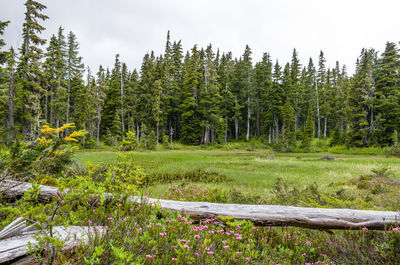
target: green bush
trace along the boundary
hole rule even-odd
[[[124,140],[123,139],[120,145],[120,148],[124,151],[134,151],[138,146],[137,138],[135,132],[133,131],[128,131]]]

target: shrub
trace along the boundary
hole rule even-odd
[[[124,140],[121,142],[120,147],[123,151],[134,151],[138,146],[137,138],[135,132],[133,131],[128,131]]]

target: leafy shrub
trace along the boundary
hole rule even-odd
[[[133,151],[137,148],[138,144],[136,135],[134,131],[128,131],[124,140],[121,142],[120,147],[123,151]]]
[[[83,136],[88,132],[84,131],[75,131],[64,137],[58,138],[60,137],[56,136],[68,128],[75,128],[74,124],[65,124],[64,126],[54,129],[46,125],[41,129],[41,133],[38,139],[33,142],[22,142],[16,141],[8,151],[3,151],[0,166],[7,171],[6,174],[16,179],[21,179],[27,176],[54,175],[62,172],[66,167],[72,163],[72,154],[77,147],[70,144],[72,142],[78,142],[77,138]]]
[[[385,150],[385,154],[389,156],[395,156],[400,157],[400,146],[399,144],[395,144]]]

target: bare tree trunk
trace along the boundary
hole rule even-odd
[[[328,116],[324,115],[324,138],[326,138],[327,134],[327,117]]]
[[[384,230],[393,225],[398,225],[400,216],[399,212],[391,211],[384,211],[341,209],[318,208],[285,206],[273,205],[252,205],[199,202],[177,201],[148,198],[147,201],[156,204],[165,209],[176,211],[183,211],[196,220],[211,218],[216,218],[219,216],[230,216],[240,220],[248,220],[257,225],[264,226],[292,226],[317,229],[361,229],[365,227],[369,229]],[[0,183],[1,191],[4,199],[20,197],[29,189],[33,186],[29,183],[6,180]],[[37,196],[41,199],[48,200],[57,196],[58,188],[41,185]],[[127,197],[128,200],[138,203],[141,201],[140,197]]]
[[[100,105],[98,102],[97,109],[97,122],[96,139],[96,145],[98,148],[99,144],[100,132],[101,116],[101,110]]]
[[[318,89],[317,84],[315,84],[316,94],[316,98],[317,114],[317,127],[318,125],[317,137],[320,138],[321,136],[321,129],[320,112],[319,104]]]
[[[49,113],[50,119],[50,124],[53,124],[54,122],[54,113],[53,109],[54,93],[53,88],[51,85],[50,98],[50,115]]]
[[[226,115],[225,120],[225,130],[224,143],[227,144],[227,140],[228,128],[228,118]]]
[[[14,71],[12,71],[10,77],[10,81],[8,93],[8,123],[10,127],[14,127],[15,126],[14,119],[14,99],[15,89],[14,84],[15,76]]]
[[[125,126],[124,115],[124,88],[123,83],[122,68],[121,70],[121,116],[122,132],[126,131],[125,130]],[[157,139],[157,147],[158,145],[158,137]],[[123,133],[122,135],[124,135]]]
[[[170,148],[173,149],[173,133],[174,131],[172,125],[170,128]]]
[[[48,115],[48,97],[47,92],[46,90],[45,98],[45,102],[44,111],[45,117],[44,117],[47,122],[49,122]]]
[[[66,123],[69,123],[70,109],[70,100],[71,84],[71,78],[69,74],[68,78],[68,82],[67,95],[67,101],[66,118]],[[68,133],[69,135],[69,130],[67,127],[65,131],[67,135]]]
[[[247,117],[247,128],[246,141],[249,141],[250,131],[250,119],[251,115],[250,110],[250,96],[248,96],[248,107],[247,112],[248,110]]]
[[[271,144],[271,125],[269,128],[268,141],[268,143]]]
[[[235,110],[235,137],[236,141],[238,140],[239,132],[239,125],[238,114],[237,112],[239,111]],[[238,103],[237,100],[237,96],[235,96],[235,104],[237,110],[237,108]]]
[[[136,135],[137,139],[137,143],[139,143],[140,135],[140,129],[138,121],[137,124],[137,134]]]
[[[256,113],[256,136],[260,137],[260,116],[259,103],[259,99],[257,96],[256,102],[256,106],[257,110]]]
[[[275,131],[275,143],[278,144],[279,142],[279,119],[275,113],[274,115]]]
[[[157,122],[156,131],[156,144],[158,148],[159,145],[159,126]]]

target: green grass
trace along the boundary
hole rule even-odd
[[[332,189],[330,184],[343,183],[357,176],[371,173],[372,168],[389,167],[395,176],[400,176],[400,159],[378,155],[364,155],[334,154],[336,159],[332,161],[324,161],[320,158],[325,154],[317,153],[306,153],[298,154],[294,153],[278,154],[268,150],[245,151],[241,150],[224,151],[220,150],[182,150],[180,151],[134,152],[134,160],[144,169],[147,174],[158,173],[167,173],[182,172],[200,168],[207,170],[212,170],[225,175],[232,181],[221,184],[213,184],[225,187],[235,186],[249,192],[254,192],[258,194],[268,194],[271,187],[279,177],[300,187],[304,187],[315,182],[325,191]],[[106,152],[80,152],[75,158],[82,163],[89,161],[96,163],[104,162],[109,163],[116,160],[117,156],[115,152],[104,151]],[[158,184],[147,190],[153,196],[157,196],[166,190],[169,184]]]

